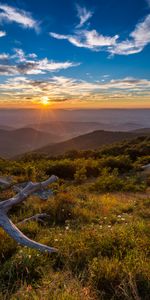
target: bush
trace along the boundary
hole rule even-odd
[[[78,168],[74,176],[75,182],[81,184],[79,183],[83,183],[87,178],[86,174],[87,172],[85,167],[83,166],[82,168]]]
[[[120,191],[124,191],[128,192],[129,191],[133,192],[144,191],[146,188],[146,182],[142,182],[137,176],[129,177],[120,177],[117,169],[114,169],[111,173],[109,169],[103,169],[100,177],[98,177],[95,183],[90,186],[90,190],[92,191],[101,192],[107,192]]]
[[[111,170],[117,169],[120,173],[124,173],[132,169],[133,168],[132,163],[132,162],[129,156],[125,155],[121,155],[116,157],[110,156],[105,158],[105,157],[99,160],[99,168],[109,168]]]
[[[50,175],[54,174],[60,178],[65,179],[74,179],[74,175],[76,171],[76,167],[74,162],[72,162],[68,159],[63,159],[65,160],[62,160],[54,162],[51,161],[49,162],[47,167],[46,168],[46,175]]]
[[[108,169],[103,169],[103,170],[100,177],[99,176],[95,183],[91,185],[90,189],[91,191],[102,192],[108,192],[121,190],[123,185],[122,178],[121,180],[118,176],[118,171],[116,170],[114,170],[111,174]]]

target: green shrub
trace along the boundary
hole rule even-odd
[[[139,177],[135,176],[125,176],[123,177],[119,176],[118,170],[116,169],[114,169],[111,173],[109,169],[103,169],[100,177],[98,177],[94,184],[91,184],[90,189],[91,191],[102,192],[124,191],[129,192],[133,192],[144,191],[146,188],[146,182],[142,181],[141,180]]]
[[[90,190],[96,191],[99,192],[108,192],[121,190],[123,185],[122,179],[118,177],[118,171],[116,170],[114,170],[111,174],[108,169],[103,169],[100,178],[99,176],[95,183],[91,185]]]
[[[87,178],[86,174],[87,172],[85,167],[84,166],[81,168],[77,169],[75,174],[74,177],[76,183],[80,183],[79,184],[84,182]]]

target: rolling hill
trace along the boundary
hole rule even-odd
[[[28,128],[20,128],[22,129],[12,130],[8,130],[0,129],[0,156],[6,158],[7,158],[20,154],[30,151],[34,150],[45,145],[49,143],[51,144],[60,141],[59,137],[52,134],[47,133],[35,130],[36,129]]]
[[[68,151],[75,149],[76,150],[81,150],[96,149],[104,145],[108,145],[120,141],[132,139],[138,137],[138,136],[147,135],[144,131],[140,132],[117,132],[98,130],[100,131],[96,131],[83,135],[77,137],[66,141],[65,142],[57,143],[53,145],[48,145],[37,150],[36,152],[41,153],[48,154],[46,155],[52,156],[56,155],[63,154]]]

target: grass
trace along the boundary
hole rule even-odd
[[[65,188],[66,192],[61,189],[57,195],[44,202],[32,197],[17,211],[11,212],[11,217],[16,223],[26,217],[38,212],[47,212],[50,216],[44,225],[39,224],[33,221],[19,226],[22,231],[30,237],[40,242],[59,248],[59,253],[50,255],[39,253],[36,251],[19,246],[0,229],[0,236],[1,240],[0,249],[1,268],[0,273],[0,299],[42,299],[46,300],[51,299],[73,300],[84,299],[143,299],[148,300],[150,292],[150,226],[149,222],[150,210],[150,196],[149,192],[145,193],[107,193],[99,194],[92,192],[86,192],[88,183],[81,185],[72,185],[70,182]]]
[[[11,175],[18,182],[29,180],[42,180],[56,171],[60,178],[59,182],[52,185],[54,195],[44,202],[35,196],[30,197],[27,201],[11,210],[10,217],[15,224],[26,218],[38,213],[46,212],[49,216],[43,225],[34,221],[18,225],[21,231],[32,239],[58,249],[58,253],[49,254],[40,252],[19,246],[0,228],[0,300],[22,300],[26,299],[37,300],[143,300],[149,300],[150,289],[150,176],[141,173],[141,165],[150,162],[149,150],[150,140],[142,138],[135,141],[107,147],[101,151],[96,151],[75,153],[76,157],[60,157],[52,162],[50,158],[42,158],[37,160],[30,156],[16,162],[0,160],[0,167],[1,175]],[[0,193],[0,202],[10,197],[14,194],[11,189]]]

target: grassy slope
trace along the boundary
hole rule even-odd
[[[129,153],[133,169],[129,170],[126,175],[123,175],[122,164],[118,157],[113,160],[113,168],[121,166],[120,175],[114,175],[112,171],[104,175],[101,171],[98,178],[89,177],[86,179],[80,175],[82,184],[72,181],[61,181],[53,186],[55,196],[44,202],[35,197],[30,197],[24,204],[14,209],[11,213],[12,220],[16,223],[25,218],[39,212],[47,212],[49,216],[44,225],[33,222],[20,225],[19,228],[30,237],[40,242],[59,248],[59,253],[50,255],[39,253],[33,250],[24,248],[18,245],[0,229],[0,259],[1,263],[0,278],[0,299],[22,300],[26,299],[51,300],[94,300],[101,299],[106,300],[111,299],[122,300],[149,300],[150,290],[150,195],[149,188],[136,192],[138,188],[138,181],[134,193],[128,192],[108,192],[108,185],[113,191],[119,179],[125,176],[133,178],[133,174],[140,165],[150,161],[149,151],[150,143],[148,139],[139,140],[103,150],[100,160],[95,157],[94,162],[106,165],[106,152],[112,153],[117,150],[120,154]],[[36,166],[38,171],[43,166],[42,174],[37,174],[42,178],[45,174],[45,168],[52,161],[39,161],[19,162],[7,162],[1,161],[2,169],[12,174],[20,169],[23,173],[23,168],[29,164],[32,168]],[[106,192],[92,190],[91,186],[98,180],[100,190],[102,182],[106,184]],[[11,190],[1,192],[1,200],[8,198],[12,194]],[[27,174],[18,175],[15,180],[23,180]],[[134,183],[130,183],[128,189],[133,188]],[[28,176],[34,176],[30,169]],[[107,159],[112,162],[112,154]],[[59,165],[59,161],[55,161],[55,167]],[[75,164],[82,162],[76,159]],[[84,159],[81,165],[86,165]],[[63,167],[64,174],[67,171]],[[5,164],[9,165],[6,170]]]

